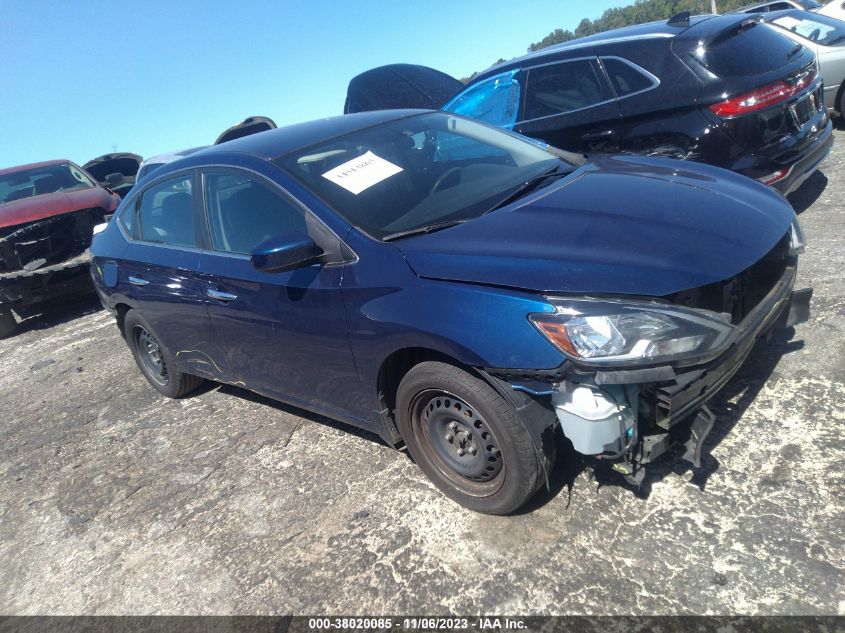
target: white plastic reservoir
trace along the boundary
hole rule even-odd
[[[637,419],[637,407],[638,385],[607,385],[601,387],[565,382],[552,394],[552,403],[565,435],[573,444],[574,448],[582,454],[593,455],[609,451],[618,452],[629,439]]]

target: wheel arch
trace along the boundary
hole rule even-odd
[[[385,423],[393,437],[391,443],[395,446],[399,446],[403,441],[395,422],[396,397],[399,385],[410,369],[423,362],[430,361],[438,361],[458,367],[488,382],[488,378],[475,368],[444,352],[429,347],[405,347],[391,352],[381,363],[377,374],[376,385],[378,400]]]

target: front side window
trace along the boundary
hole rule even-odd
[[[474,121],[441,113],[431,113],[400,119],[354,132],[276,159],[277,164],[321,198],[351,224],[377,239],[396,239],[396,234],[430,227],[436,224],[464,221],[483,215],[527,182],[551,170],[558,172],[571,171],[573,167],[559,157],[514,135]]]
[[[548,116],[557,115],[586,108],[613,99],[608,88],[598,75],[594,65],[590,60],[576,60],[529,69],[526,90],[525,119],[529,120]]]
[[[89,188],[97,186],[84,171],[70,163],[59,163],[0,175],[0,204],[31,197],[63,191]]]
[[[248,254],[259,244],[269,238],[292,232],[308,233],[303,211],[294,203],[262,183],[240,174],[225,172],[204,174],[204,190],[207,214],[213,248],[218,251],[241,254]]]
[[[510,130],[516,122],[520,103],[520,87],[517,77],[520,70],[516,69],[495,76],[471,86],[452,98],[441,110],[481,120],[496,126]]]
[[[196,247],[193,204],[192,181],[191,176],[181,176],[164,182],[149,188],[142,194],[138,211],[141,239],[145,241],[179,246]]]

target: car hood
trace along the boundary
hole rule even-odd
[[[109,211],[115,209],[120,197],[100,187],[94,187],[85,189],[52,193],[17,200],[4,204],[0,204],[0,228],[15,226],[84,209],[99,207]]]
[[[780,195],[749,179],[718,168],[667,159],[640,157],[606,157],[592,159],[567,177],[501,209],[452,228],[395,242],[411,267],[420,277],[493,285],[550,293],[592,293],[661,296],[731,278],[763,257],[786,234],[795,213]]]
[[[465,86],[462,82],[438,70],[424,66],[409,64],[391,64],[372,69],[358,75],[351,80],[348,86],[344,114],[376,110],[413,108],[438,109]]]

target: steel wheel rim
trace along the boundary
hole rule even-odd
[[[133,331],[133,336],[135,345],[142,368],[145,374],[158,384],[163,386],[167,385],[169,378],[168,372],[159,343],[155,339],[144,327],[137,325]]]
[[[451,393],[441,390],[427,390],[417,395],[412,403],[411,410],[414,432],[430,461],[439,471],[469,494],[482,495],[491,494],[501,487],[506,469],[499,442],[488,423],[475,407]]]

